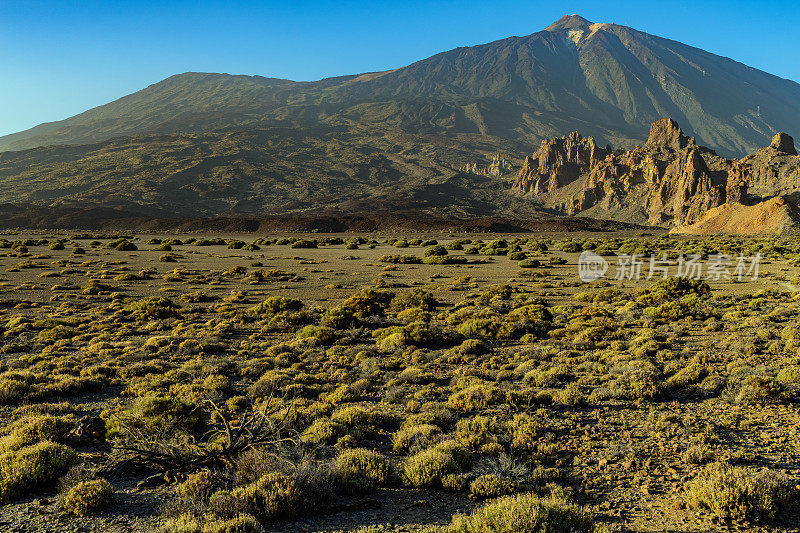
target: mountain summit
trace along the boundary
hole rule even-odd
[[[544,31],[555,32],[566,30],[584,30],[590,27],[592,23],[579,15],[574,14],[572,15],[566,15],[557,21],[545,28]]]

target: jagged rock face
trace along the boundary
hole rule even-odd
[[[775,135],[770,146],[760,149],[754,154],[749,155],[734,162],[728,175],[729,182],[740,182],[746,184],[747,191],[755,197],[768,198],[777,195],[790,194],[800,191],[800,158],[795,149],[793,139],[788,135],[781,133]]]
[[[564,137],[555,137],[549,140],[543,141],[538,151],[531,156],[527,156],[519,173],[519,177],[514,188],[523,194],[532,193],[536,195],[549,193],[574,181],[582,174],[590,170],[596,162],[606,157],[610,150],[599,147],[592,137],[582,137],[576,131]]]
[[[685,149],[670,161],[658,157],[646,147],[612,155],[592,169],[582,190],[571,199],[570,212],[574,214],[599,204],[606,209],[623,208],[629,200],[630,193],[639,185],[643,190],[643,208],[650,224],[661,224],[670,221],[677,225],[691,223],[704,211],[725,202],[726,189],[713,183],[711,173],[698,149],[693,147]]]
[[[610,155],[593,167],[580,193],[571,197],[565,206],[568,214],[574,214],[600,204],[606,209],[620,205],[632,188],[639,184],[651,181],[655,179],[656,166],[654,162],[650,164],[644,161],[643,154],[639,149],[633,151]]]
[[[691,224],[704,212],[725,202],[730,188],[731,199],[742,202],[746,195],[746,182],[740,181],[729,185],[726,178],[728,163],[710,150],[697,146],[693,138],[686,137],[676,122],[668,118],[656,121],[651,126],[649,139],[643,147],[614,152],[597,148],[593,141],[576,134],[544,142],[534,155],[527,158],[515,188],[522,192],[547,193],[556,198],[559,189],[583,176],[584,180],[579,190],[555,206],[572,215],[598,206],[604,210],[623,210],[635,203],[646,221],[651,224]],[[714,169],[709,169],[709,162],[713,163]]]
[[[786,133],[780,132],[773,137],[770,147],[780,154],[789,155],[798,155],[794,143],[794,139]]]
[[[673,164],[683,168],[675,172],[680,174],[677,183],[677,189],[673,198],[673,224],[689,224],[695,222],[700,215],[711,208],[721,205],[726,202],[725,187],[714,186],[708,167],[697,148],[689,148],[685,153],[685,157],[678,158]],[[649,211],[651,217],[656,213]],[[671,177],[666,182],[671,182]]]
[[[726,202],[733,204],[746,204],[748,191],[748,174],[747,167],[739,161],[735,161],[731,166],[727,174],[726,187]]]
[[[501,157],[499,153],[493,155],[493,157],[491,162],[487,165],[476,163],[469,163],[457,169],[462,172],[486,176],[499,177],[507,173],[513,169],[513,165],[508,161]]]
[[[652,123],[646,146],[652,148],[669,148],[675,151],[681,151],[690,144],[694,144],[694,140],[685,136],[677,123],[672,118],[663,118]]]
[[[521,192],[542,195],[539,199],[568,214],[575,215],[590,210],[587,216],[613,216],[618,212],[637,219],[627,220],[658,225],[689,226],[701,219],[704,213],[726,204],[725,214],[739,212],[738,206],[746,206],[781,195],[787,198],[800,198],[800,156],[796,155],[793,139],[785,133],[776,134],[769,147],[761,148],[757,153],[738,160],[731,160],[720,157],[712,150],[697,145],[694,139],[686,136],[675,121],[665,118],[652,123],[647,143],[643,146],[614,152],[598,148],[591,138],[584,138],[576,133],[544,142],[536,153],[526,159],[515,188]]]

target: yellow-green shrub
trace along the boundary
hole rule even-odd
[[[403,480],[405,484],[416,487],[433,487],[441,485],[441,481],[444,476],[463,472],[469,463],[469,453],[455,441],[446,441],[432,448],[420,452],[408,458],[403,465]]]
[[[300,504],[302,500],[302,493],[300,485],[292,478],[280,473],[274,472],[265,475],[253,483],[243,487],[236,488],[231,494],[233,500],[246,512],[265,519],[284,518],[292,518],[301,513]]]
[[[0,457],[0,500],[6,502],[14,499],[23,494],[29,494],[43,487],[53,483],[70,468],[79,462],[77,454],[69,447],[49,441],[44,441],[37,444],[16,450],[3,453]]]
[[[469,515],[456,515],[446,531],[456,533],[590,533],[594,530],[594,524],[590,514],[580,507],[562,500],[542,498],[530,493],[505,496],[479,507]]]
[[[773,519],[791,500],[792,490],[788,478],[775,472],[767,470],[755,472],[721,463],[712,463],[704,468],[702,472],[686,486],[686,501],[689,506],[696,509],[707,509],[723,520]]]
[[[354,493],[364,492],[386,484],[390,474],[391,466],[388,459],[382,454],[377,451],[361,448],[342,451],[333,462],[334,470],[338,478],[347,492]]]
[[[100,510],[109,505],[113,495],[113,487],[106,479],[95,479],[94,480],[84,481],[79,483],[70,489],[64,500],[64,507],[67,512],[79,516],[84,516],[93,512]]]
[[[252,515],[242,514],[232,518],[222,519],[205,517],[199,518],[190,513],[184,513],[177,517],[169,519],[166,523],[164,528],[167,533],[263,533],[263,528]]]
[[[478,477],[470,483],[470,493],[474,496],[479,499],[495,498],[501,496],[509,495],[518,491],[518,484],[512,480],[508,479],[496,474],[486,474]]]

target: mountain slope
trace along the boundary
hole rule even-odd
[[[489,137],[528,144],[575,130],[594,136],[600,143],[627,144],[643,140],[641,134],[651,122],[665,115],[675,118],[700,143],[726,154],[744,154],[764,145],[776,131],[789,131],[800,122],[800,85],[683,44],[613,24],[593,24],[578,16],[567,16],[540,32],[523,37],[513,37],[478,46],[453,49],[393,71],[305,82],[220,74],[188,73],[174,76],[136,93],[60,122],[44,124],[23,132],[0,137],[0,150],[17,150],[55,144],[81,144],[101,141],[117,136],[144,133],[195,133],[247,128],[338,126],[347,132],[354,124],[391,126],[412,134]]]

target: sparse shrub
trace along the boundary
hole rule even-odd
[[[328,419],[321,418],[314,421],[314,423],[303,432],[300,438],[302,443],[315,445],[324,444],[334,444],[341,436],[345,434],[346,428],[344,425],[334,422]]]
[[[496,429],[493,421],[486,417],[478,415],[470,418],[466,418],[459,420],[456,424],[454,438],[460,443],[466,447],[475,449],[493,441],[493,433]]]
[[[80,482],[69,490],[64,499],[64,507],[67,512],[79,516],[83,516],[101,510],[110,504],[113,494],[113,487],[106,479],[95,479],[92,480]]]
[[[336,330],[341,330],[350,327],[354,322],[353,311],[349,308],[338,306],[327,309],[320,322],[320,326],[330,328]]]
[[[114,246],[115,250],[120,251],[135,251],[139,248],[134,244],[126,240],[122,240],[122,241],[118,243]]]
[[[263,519],[291,518],[299,515],[302,510],[300,506],[303,499],[301,485],[290,477],[280,473],[274,472],[265,475],[256,481],[246,486],[237,488],[231,492],[231,497],[241,509],[244,512]]]
[[[167,430],[173,433],[178,430],[190,432],[198,428],[203,421],[202,414],[197,406],[183,399],[168,395],[148,394],[137,399],[132,408],[117,415],[111,416],[107,422],[107,438],[112,439],[117,437],[128,438],[130,430],[147,432],[154,431]]]
[[[396,264],[422,264],[422,259],[416,256],[406,255],[384,255],[379,260],[380,262]]]
[[[352,296],[342,303],[341,307],[348,309],[352,312],[354,316],[361,318],[378,315],[382,315],[391,302],[395,295],[393,292],[376,290],[367,288],[361,291]]]
[[[545,427],[543,423],[539,418],[531,416],[527,414],[522,413],[514,416],[513,419],[507,422],[507,427],[511,434],[512,440],[511,445],[513,449],[523,452],[530,452],[535,449],[537,440],[544,432]]]
[[[34,445],[0,454],[0,500],[8,502],[24,494],[31,494],[53,483],[73,466],[78,463],[78,456],[72,449],[66,446],[48,441],[44,441]]]
[[[100,282],[99,280],[91,279],[84,287],[81,292],[85,295],[96,295],[113,292],[115,288],[107,284]]]
[[[566,406],[578,406],[586,404],[586,399],[579,386],[575,383],[571,383],[561,390],[552,395],[552,400],[554,403]]]
[[[62,416],[42,415],[40,416],[26,416],[15,421],[4,429],[4,434],[0,439],[0,452],[15,450],[44,441],[65,442],[71,430],[75,428],[75,420],[69,416]]]
[[[444,246],[440,245],[435,245],[431,246],[425,250],[423,255],[426,257],[437,256],[448,256],[448,250]]]
[[[433,311],[440,304],[430,291],[422,289],[414,289],[398,295],[392,299],[391,304],[392,308],[398,310],[403,310],[411,308],[419,308],[425,311]]]
[[[477,339],[466,339],[457,347],[453,351],[461,355],[480,355],[489,352],[489,346],[484,341]]]
[[[466,476],[462,474],[448,474],[443,476],[441,480],[442,487],[445,491],[452,492],[463,492],[467,488],[468,484]]]
[[[682,455],[683,460],[688,464],[704,464],[714,460],[714,452],[704,445],[695,445],[688,448]]]
[[[518,484],[512,480],[508,479],[496,474],[485,474],[478,477],[470,483],[470,493],[474,496],[479,499],[495,498],[512,494],[518,491]]]
[[[442,434],[441,428],[432,424],[419,424],[402,428],[395,433],[393,440],[393,448],[395,452],[413,451],[422,448],[426,448],[433,444],[438,437]]]
[[[781,369],[776,376],[776,380],[783,383],[790,384],[800,384],[800,366],[789,366]]]
[[[215,477],[210,471],[206,470],[201,471],[190,474],[184,482],[178,485],[177,492],[181,497],[190,502],[197,504],[203,504],[208,502],[215,489]]]
[[[297,339],[314,339],[323,345],[332,343],[336,338],[336,332],[331,328],[312,325],[307,325],[299,332],[297,334]]]
[[[355,493],[365,492],[386,484],[390,474],[390,464],[387,458],[377,451],[361,448],[342,451],[336,458],[333,467],[336,475],[347,492]]]
[[[403,480],[405,484],[419,488],[441,486],[442,479],[445,475],[462,473],[469,464],[469,453],[454,441],[446,441],[432,448],[420,452],[406,459],[403,466]]]
[[[198,517],[190,513],[184,513],[176,517],[170,518],[165,524],[164,529],[166,533],[263,533],[263,528],[252,515],[244,514],[240,514],[231,518],[215,518],[206,516]]]
[[[660,379],[660,373],[655,365],[651,361],[644,359],[627,361],[613,367],[609,375],[615,378],[606,385],[596,388],[590,396],[589,400],[612,398],[634,400],[655,400],[663,393],[663,384]]]
[[[774,377],[759,375],[749,375],[742,380],[738,387],[734,386],[730,393],[735,403],[742,404],[773,404],[780,403],[788,398],[789,392],[783,384]]]
[[[181,307],[176,304],[167,298],[155,297],[147,297],[136,300],[129,301],[125,308],[126,310],[132,312],[138,319],[163,319],[177,316]]]
[[[480,410],[503,400],[506,396],[497,388],[490,385],[482,385],[478,384],[466,388],[451,395],[448,399],[448,405],[455,410],[463,412],[475,411]]]
[[[759,519],[770,520],[783,510],[790,501],[793,490],[788,479],[784,476],[769,470],[754,472],[741,467],[736,467],[720,463],[712,463],[704,468],[702,472],[686,486],[686,502],[692,508],[709,510],[724,521],[738,520],[759,521]]]
[[[280,313],[299,311],[304,305],[302,301],[297,299],[278,296],[274,296],[269,298],[249,309],[249,313],[257,315],[272,315]]]
[[[589,513],[579,506],[557,499],[540,497],[530,493],[501,497],[478,508],[469,515],[456,515],[446,531],[456,533],[592,533],[594,529],[594,522]]]

